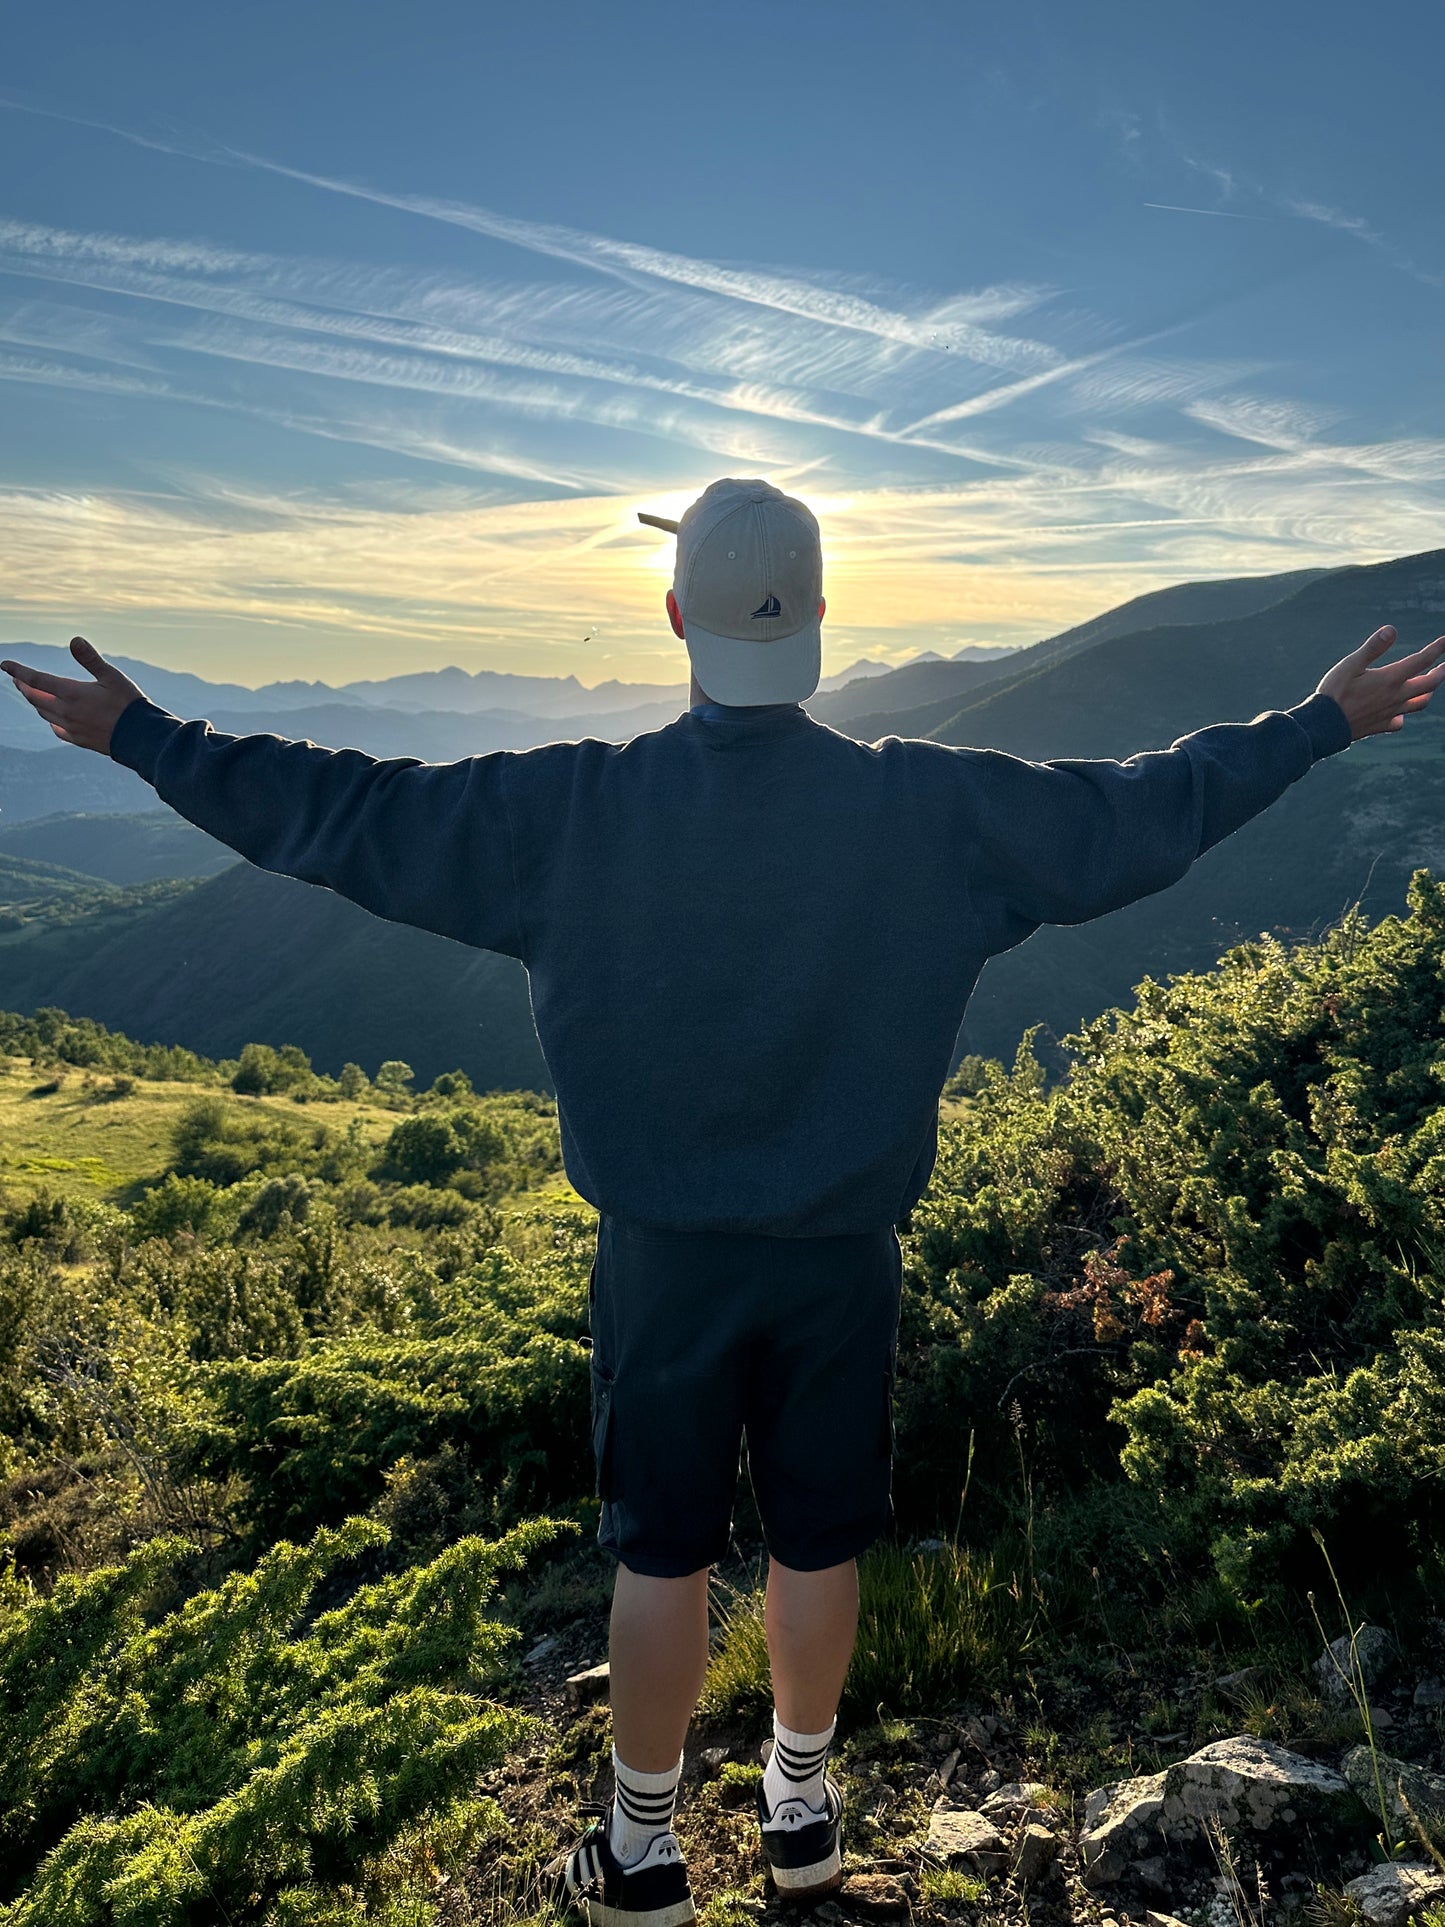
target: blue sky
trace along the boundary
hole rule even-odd
[[[290,675],[339,680],[442,665],[671,680],[683,667],[662,613],[671,545],[635,524],[639,506],[675,513],[715,475],[767,475],[816,506],[825,534],[825,668],[982,641],[1029,642],[1145,589],[1188,578],[1370,560],[1445,545],[1445,258],[1438,98],[1445,12],[1431,4],[937,5],[788,0],[730,5],[252,4],[228,10],[154,0],[125,11],[84,1],[10,17],[0,99],[0,639],[60,641],[81,629],[103,648],[250,684]]]

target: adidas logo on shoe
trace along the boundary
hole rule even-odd
[[[842,1884],[841,1840],[842,1796],[832,1778],[824,1778],[825,1807],[821,1812],[798,1799],[781,1801],[775,1811],[769,1809],[761,1787],[756,1795],[762,1849],[774,1887],[784,1898],[802,1899],[834,1891]]]
[[[696,1916],[680,1845],[671,1831],[655,1836],[640,1860],[624,1867],[615,1856],[608,1839],[609,1813],[594,1822],[560,1868],[565,1896],[581,1908],[590,1927],[694,1927]]]

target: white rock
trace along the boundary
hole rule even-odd
[[[1003,1838],[993,1824],[980,1813],[953,1808],[943,1801],[933,1808],[924,1856],[948,1867],[973,1867],[982,1872],[996,1871],[1007,1862]]]
[[[1098,1788],[1088,1796],[1080,1842],[1086,1884],[1093,1886],[1119,1881],[1132,1862],[1167,1849],[1172,1841],[1195,1843],[1204,1836],[1206,1821],[1263,1832],[1277,1825],[1305,1825],[1318,1832],[1358,1837],[1367,1818],[1352,1787],[1342,1775],[1275,1744],[1249,1736],[1238,1736],[1210,1744],[1160,1772]]]
[[[1345,1885],[1344,1894],[1354,1900],[1374,1927],[1398,1927],[1415,1913],[1445,1894],[1445,1876],[1423,1863],[1393,1862],[1379,1865]]]
[[[981,1804],[981,1811],[992,1820],[1010,1819],[1020,1808],[1032,1805],[1045,1790],[1042,1784],[1033,1782],[1023,1783],[1014,1782],[1005,1784],[990,1794]]]
[[[1362,1682],[1368,1695],[1388,1673],[1397,1655],[1396,1643],[1384,1629],[1365,1624],[1356,1635],[1352,1661],[1350,1636],[1342,1634],[1315,1663],[1315,1672],[1320,1684],[1321,1698],[1329,1704],[1343,1706],[1352,1700],[1351,1686]]]
[[[1383,1788],[1387,1810],[1395,1821],[1408,1826],[1408,1817],[1400,1798],[1400,1790],[1423,1824],[1433,1815],[1445,1814],[1445,1777],[1383,1753],[1377,1753],[1380,1783]],[[1374,1760],[1367,1745],[1358,1745],[1349,1751],[1342,1762],[1342,1771],[1364,1804],[1374,1813],[1379,1813]]]
[[[1016,1841],[1013,1870],[1019,1884],[1026,1887],[1033,1884],[1052,1864],[1058,1852],[1060,1842],[1046,1826],[1031,1822],[1022,1829]]]
[[[610,1670],[608,1661],[567,1677],[565,1688],[568,1705],[575,1710],[587,1704],[606,1698],[609,1692]]]

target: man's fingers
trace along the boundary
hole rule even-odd
[[[57,690],[60,684],[64,680],[40,671],[31,669],[17,662],[6,661],[0,664],[0,668],[21,684],[52,691]]]
[[[82,665],[88,669],[93,676],[100,680],[113,673],[111,667],[96,648],[84,637],[78,636],[71,639],[70,646],[71,652]]]
[[[1386,624],[1379,628],[1363,642],[1355,653],[1367,661],[1385,653],[1395,643],[1397,632],[1393,625]]]
[[[19,688],[21,694],[33,707],[52,706],[60,700],[58,694],[21,684]]]
[[[1412,673],[1426,668],[1445,659],[1445,636],[1424,645],[1410,656],[1403,658],[1398,666],[1408,668]]]

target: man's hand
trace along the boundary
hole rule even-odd
[[[145,693],[119,670],[108,663],[84,637],[74,637],[70,644],[71,653],[95,680],[88,682],[60,677],[33,670],[11,660],[0,661],[0,670],[10,675],[16,687],[61,741],[108,755],[113,726],[125,706]]]
[[[1393,626],[1385,624],[1329,671],[1313,692],[1328,694],[1338,702],[1350,722],[1353,741],[1367,735],[1400,731],[1407,714],[1425,708],[1445,674],[1445,637],[1438,638],[1412,654],[1382,667],[1369,666],[1392,647],[1398,634]]]

